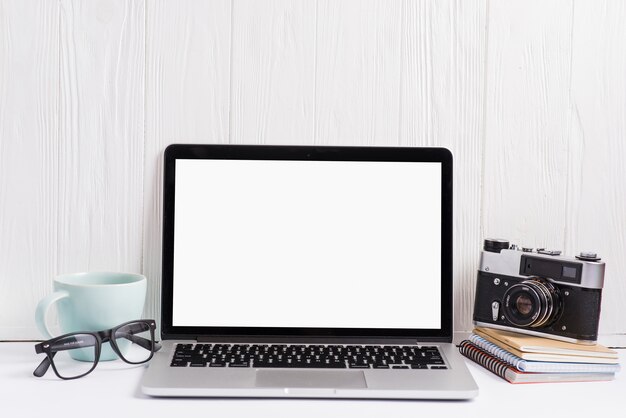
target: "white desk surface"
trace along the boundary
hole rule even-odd
[[[51,369],[43,378],[36,378],[31,374],[43,357],[34,353],[34,343],[0,342],[0,415],[4,417],[62,416],[67,417],[172,417],[184,416],[239,417],[347,417],[483,417],[569,417],[626,416],[626,370],[619,373],[614,381],[586,383],[560,383],[512,385],[467,360],[468,366],[480,388],[479,396],[471,401],[300,400],[294,399],[170,399],[151,398],[141,394],[139,384],[145,366],[131,366],[119,361],[101,363],[89,376],[71,381],[63,381],[57,378]],[[620,350],[622,363],[626,351]]]

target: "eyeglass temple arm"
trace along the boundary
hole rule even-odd
[[[41,377],[44,376],[51,364],[51,360],[47,355],[32,374],[37,377]],[[53,357],[57,354],[54,352],[49,355]]]
[[[127,339],[135,343],[148,350],[151,350],[152,342],[151,340],[133,334],[125,333],[120,333],[119,336]],[[154,350],[155,352],[161,349],[161,344],[155,341],[154,344]]]

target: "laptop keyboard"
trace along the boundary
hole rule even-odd
[[[390,346],[368,345],[287,345],[275,344],[271,345],[225,344],[177,344],[171,363],[171,367],[201,367],[276,368],[319,368],[386,369],[447,369],[437,346]]]

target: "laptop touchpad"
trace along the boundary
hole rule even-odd
[[[263,387],[302,388],[367,388],[366,382],[362,371],[344,371],[322,370],[259,370],[256,374],[256,387]]]

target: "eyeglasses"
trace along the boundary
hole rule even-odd
[[[161,346],[154,338],[156,324],[153,319],[130,321],[108,330],[96,332],[79,332],[62,335],[35,345],[36,354],[45,353],[46,357],[32,373],[37,377],[43,377],[51,365],[57,377],[66,380],[79,378],[88,374],[95,369],[99,361],[103,343],[109,342],[111,349],[125,362],[131,364],[141,364],[150,360],[156,351],[160,350]]]

